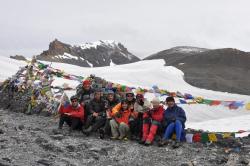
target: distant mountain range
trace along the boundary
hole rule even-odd
[[[158,52],[143,59],[143,60],[164,59],[167,66],[174,66],[183,71],[184,73],[185,80],[192,85],[197,87],[219,91],[222,91],[250,95],[250,53],[231,48],[215,49],[210,49],[186,46],[179,46]],[[96,67],[125,64],[136,62],[142,60],[131,53],[120,43],[114,42],[116,41],[102,40],[91,43],[87,43],[80,45],[76,45],[72,46],[59,41],[56,39],[49,44],[49,49],[36,56],[38,60],[66,63],[86,67]],[[22,60],[25,57],[18,55],[10,58]]]
[[[143,60],[160,59],[164,59],[167,66],[174,66],[178,68],[184,72],[185,76],[185,80],[192,85],[197,87],[219,91],[222,91],[241,94],[250,95],[250,53],[231,48],[217,49],[209,49],[193,47],[184,46],[182,47],[176,47],[162,51],[147,57]]]
[[[116,41],[102,40],[91,43],[84,43],[86,44],[72,46],[59,41],[56,39],[49,44],[49,49],[43,52],[39,55],[37,55],[37,59],[40,60],[55,62],[67,63],[85,67],[95,67],[108,66],[114,64],[118,65],[121,64],[125,64],[140,61],[140,59],[131,53],[120,43],[114,42]]]

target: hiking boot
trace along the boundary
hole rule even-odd
[[[89,136],[92,130],[92,126],[88,127],[90,128],[84,129],[82,130],[83,134],[86,134],[84,135]]]
[[[123,140],[124,137],[125,139],[125,136],[121,136],[117,139],[122,140]]]
[[[100,139],[104,139],[105,135],[105,133],[103,129],[99,129],[99,137]]]
[[[145,140],[141,140],[137,143],[144,145],[145,144]]]
[[[118,140],[118,137],[112,137],[114,136],[110,137],[111,140]]]
[[[152,142],[147,140],[145,143],[145,146],[149,146],[152,145]]]
[[[157,146],[162,147],[171,143],[171,141],[167,139],[164,139],[157,144],[159,145]]]
[[[181,142],[180,141],[176,141],[173,145],[172,147],[175,149],[180,147],[181,146]]]
[[[126,141],[128,141],[128,139],[129,138],[125,137],[121,140]]]

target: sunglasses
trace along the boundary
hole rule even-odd
[[[135,97],[132,95],[127,95],[127,97]]]

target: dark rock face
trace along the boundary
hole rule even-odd
[[[72,46],[68,44],[63,43],[55,39],[54,41],[50,43],[49,48],[48,50],[44,51],[39,55],[37,55],[37,59],[40,60],[55,62],[60,62],[65,63],[72,64],[85,67],[95,67],[108,66],[111,64],[111,60],[114,64],[125,64],[135,62],[140,60],[140,59],[128,51],[121,43],[117,43],[113,41],[100,41],[92,43],[87,43],[83,45],[79,46]]]
[[[192,85],[198,87],[212,90],[243,94],[250,95],[250,90],[249,86],[250,82],[249,75],[250,77],[250,53],[245,52],[238,50],[230,48],[210,50],[201,48],[202,49],[191,47],[174,47],[176,48],[169,49],[150,56],[144,59],[164,59],[167,66],[174,66],[178,68],[184,72],[185,76],[185,80]]]
[[[24,56],[20,55],[16,55],[14,56],[10,56],[10,58],[18,60],[24,60],[25,62],[26,58]]]

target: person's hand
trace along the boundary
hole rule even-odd
[[[175,122],[176,120],[175,116],[174,118],[173,116],[171,119],[172,122]]]
[[[95,112],[93,114],[94,117],[97,117],[99,114]]]
[[[63,113],[66,115],[71,116],[71,113]]]
[[[106,114],[107,118],[111,118],[110,114],[111,116],[111,112],[108,108],[108,110],[106,110]]]
[[[120,118],[122,117],[122,114],[119,112],[118,111],[115,115],[115,117]]]

